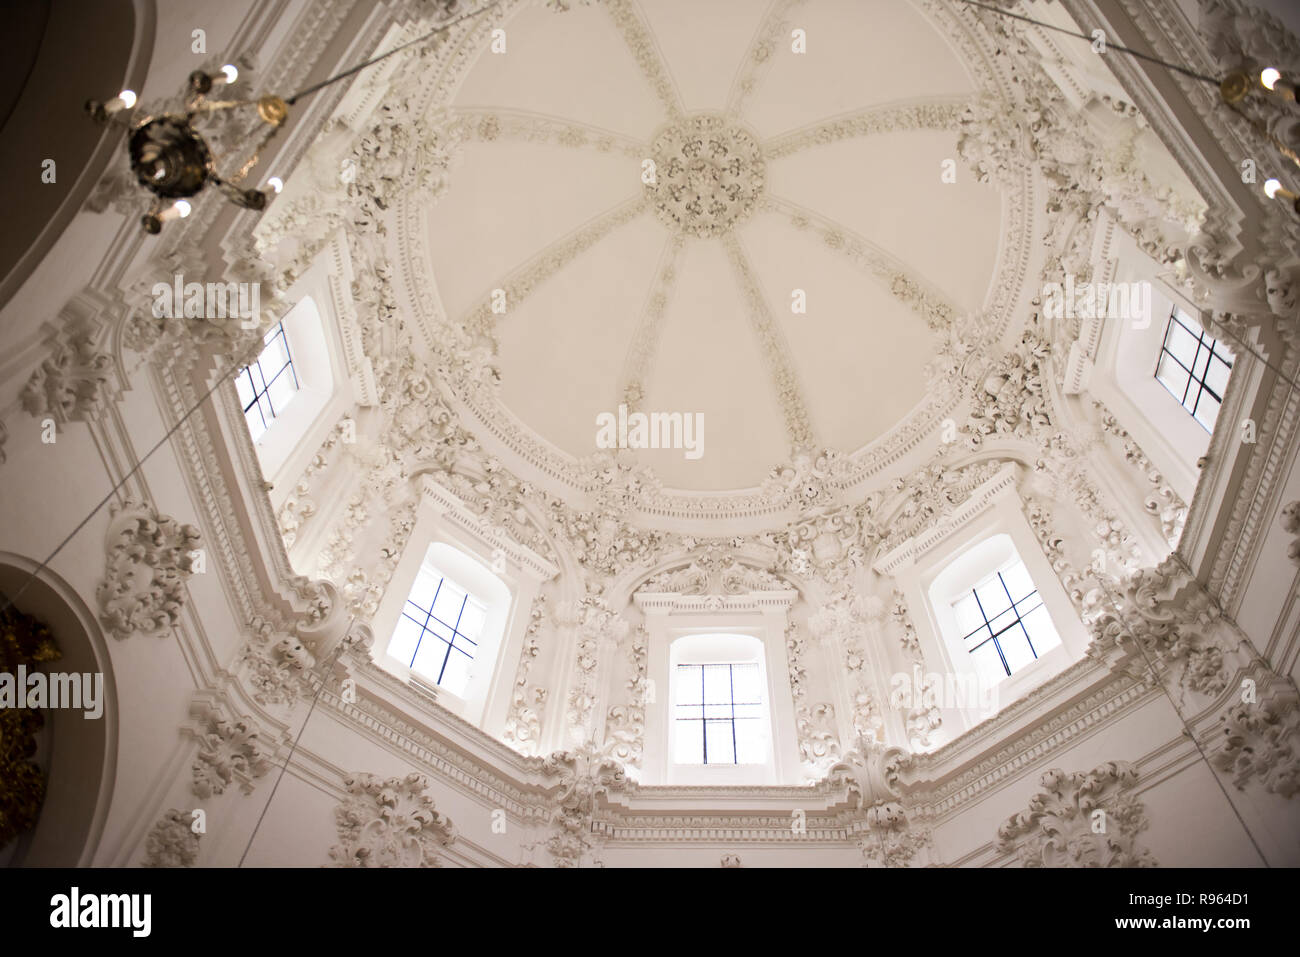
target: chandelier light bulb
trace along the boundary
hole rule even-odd
[[[1275,89],[1275,85],[1281,76],[1280,71],[1272,67],[1267,67],[1261,73],[1261,83],[1267,89],[1271,91]]]
[[[1274,198],[1281,188],[1281,184],[1279,180],[1275,178],[1269,178],[1264,185],[1264,192],[1270,199]]]
[[[232,64],[226,64],[221,67],[221,72],[224,76],[226,84],[233,84],[237,80],[239,73],[238,69]]]
[[[184,200],[178,200],[174,205],[175,210],[180,218],[184,218],[188,216],[192,210],[191,204]]]
[[[135,92],[129,89],[124,89],[118,95],[118,99],[121,101],[124,108],[129,109],[133,108],[137,101],[137,96]]]
[[[280,177],[276,176],[268,178],[267,185],[277,194],[281,192],[284,184]]]

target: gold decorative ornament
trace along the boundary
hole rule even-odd
[[[31,759],[36,750],[36,736],[45,723],[40,713],[30,708],[0,707],[0,848],[36,825],[45,792],[45,777],[40,767]],[[62,657],[49,628],[37,619],[22,613],[0,593],[0,671],[16,676],[19,665],[32,668]]]

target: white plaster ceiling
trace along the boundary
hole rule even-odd
[[[636,452],[668,487],[702,491],[753,487],[800,442],[853,452],[890,433],[926,396],[925,366],[938,345],[923,316],[891,290],[890,271],[930,291],[963,316],[981,309],[993,278],[1000,243],[1002,198],[993,186],[976,183],[957,157],[955,121],[841,137],[790,136],[838,119],[885,117],[919,103],[957,107],[975,92],[968,72],[924,14],[904,0],[813,0],[792,6],[765,59],[753,57],[768,5],[752,0],[643,0],[626,6],[634,25],[619,28],[618,5],[577,5],[561,15],[541,5],[524,7],[506,22],[507,53],[481,52],[451,102],[469,132],[450,187],[430,211],[429,254],[442,305],[452,319],[468,316],[531,267],[541,278],[492,320],[502,379],[500,399],[508,413],[561,453],[581,459],[596,452],[596,414],[616,411],[631,381],[641,380],[640,411],[704,413],[704,455],[691,461],[679,450]],[[683,236],[662,221],[641,181],[642,163],[663,128],[702,112],[755,136],[764,157],[764,182],[755,208],[715,236]],[[575,235],[595,238],[557,265],[546,263]],[[610,228],[601,226],[614,211],[641,202],[644,208]],[[807,31],[807,54],[790,52],[790,29]],[[791,293],[806,291],[808,314],[792,314]],[[957,161],[957,183],[940,182],[944,159]],[[640,64],[633,53],[639,22],[647,40]],[[752,278],[759,300],[746,298],[744,275]],[[889,268],[868,268],[854,249]],[[793,373],[794,388],[778,387],[784,373]],[[656,295],[666,302],[654,320]]]

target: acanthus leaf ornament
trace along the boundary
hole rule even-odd
[[[1067,773],[1055,768],[1044,773],[1040,779],[1041,791],[1031,798],[1027,810],[1011,817],[998,828],[999,850],[1015,854],[1024,867],[1156,867],[1152,853],[1138,843],[1139,834],[1149,826],[1142,803],[1127,793],[1137,781],[1137,772],[1130,763],[1111,761],[1089,772]]]
[[[359,868],[384,867],[440,867],[443,849],[455,841],[456,831],[451,821],[437,810],[433,799],[427,792],[429,781],[421,775],[413,773],[401,778],[383,778],[367,773],[351,775],[345,782],[346,796],[335,813],[340,843],[330,849],[330,857],[338,867]]]

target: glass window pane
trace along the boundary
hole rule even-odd
[[[731,721],[705,721],[706,747],[706,764],[735,764],[736,760],[732,725]]]
[[[704,674],[704,700],[706,704],[731,703],[731,679],[729,666],[711,664],[703,666]]]
[[[1211,394],[1203,391],[1194,414],[1197,421],[1208,431],[1213,431],[1220,408],[1220,403]]]
[[[1013,675],[1035,660],[1035,655],[1023,629],[1019,625],[1004,632],[998,639],[1003,655]]]
[[[1002,572],[1003,581],[1015,601],[1019,601],[1035,591],[1035,586],[1022,560]]]
[[[760,685],[758,663],[741,663],[732,666],[733,694],[735,702],[752,702],[757,703],[763,701]]]
[[[766,744],[763,734],[763,726],[761,720],[755,719],[736,721],[735,736],[736,760],[738,764],[763,764],[766,760]]]
[[[241,408],[247,409],[253,400],[254,394],[249,373],[246,367],[237,376],[235,382],[237,393]]]
[[[1198,352],[1192,368],[1192,377],[1198,380],[1203,380],[1205,375],[1206,370],[1210,355],[1207,347],[1202,347]]]
[[[1170,356],[1162,353],[1160,359],[1157,371],[1157,378],[1174,396],[1177,400],[1182,401],[1188,382],[1189,374],[1177,365]]]
[[[1007,674],[999,658],[994,642],[990,640],[971,651],[972,660],[980,677],[981,684],[985,687],[990,687],[1005,678]]]
[[[266,347],[258,357],[258,361],[270,376],[289,363],[289,355],[286,345],[286,341],[284,335],[278,335],[268,341]]]
[[[450,581],[444,579],[443,584],[434,605],[433,614],[451,626],[455,626],[458,621],[465,599],[465,593]]]
[[[1197,350],[1199,337],[1194,335],[1176,321],[1171,321],[1164,347],[1184,366],[1191,369]]]
[[[457,630],[472,641],[477,642],[481,635],[486,613],[484,608],[476,602],[467,601],[463,610]]]
[[[676,726],[674,757],[677,764],[703,764],[704,760],[703,749],[703,736],[702,723],[698,721],[677,721]]]
[[[677,674],[676,697],[677,704],[700,704],[703,700],[702,695],[701,666],[691,665],[679,665]]]
[[[990,623],[991,632],[995,635],[1009,627],[1017,618],[1016,612],[1011,608],[995,617]]]
[[[447,659],[440,686],[444,688],[452,694],[463,697],[467,691],[471,675],[472,659],[453,648]]]
[[[1061,644],[1061,640],[1045,606],[1040,606],[1035,610],[1030,612],[1023,617],[1022,622],[1040,656]]]
[[[1205,385],[1221,398],[1226,390],[1228,380],[1232,367],[1216,357],[1210,361],[1205,378]]]
[[[985,616],[991,620],[1001,612],[1010,608],[1011,604],[1004,587],[996,574],[993,578],[974,588]]]
[[[271,382],[268,388],[268,394],[272,407],[277,415],[282,413],[297,391],[292,375],[289,371],[285,370]]]
[[[390,643],[388,651],[391,656],[409,666],[420,638],[421,632],[420,625],[404,613],[399,619]]]
[[[432,681],[437,682],[447,654],[448,644],[430,633],[425,631],[410,668],[415,671],[425,676]]]

